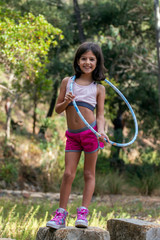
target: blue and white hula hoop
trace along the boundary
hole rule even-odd
[[[127,105],[132,115],[134,121],[135,127],[135,134],[133,138],[130,142],[126,143],[117,143],[110,140],[110,143],[115,146],[120,147],[125,147],[131,144],[136,140],[138,133],[138,125],[136,117],[134,112],[132,108],[127,100],[124,96],[111,82],[106,79],[105,78],[105,82],[107,82],[120,96],[125,102]],[[79,110],[77,105],[74,99],[73,101],[73,105],[75,108],[79,116],[88,128],[98,137],[102,136],[90,126],[90,125],[85,119]],[[75,74],[72,78],[72,80],[70,86],[70,90],[72,93],[73,95],[73,84],[76,78]],[[108,142],[106,138],[105,137],[105,141]]]

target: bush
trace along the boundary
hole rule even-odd
[[[125,184],[124,179],[119,173],[118,171],[114,172],[110,172],[108,175],[102,174],[97,174],[96,179],[95,190],[94,194],[96,195],[101,194],[99,195],[106,194],[121,194],[123,192]]]
[[[96,167],[97,172],[100,173],[105,174],[109,172],[110,170],[110,163],[108,157],[101,151],[98,155],[98,157]]]
[[[160,187],[160,175],[158,171],[156,171],[156,169],[155,165],[151,164],[144,163],[143,165],[139,165],[131,164],[133,165],[128,165],[127,170],[127,178],[130,185],[137,188],[140,194],[141,193],[143,195],[152,195],[153,191]]]
[[[153,148],[149,147],[148,146],[145,150],[143,149],[140,150],[140,161],[143,165],[143,163],[153,164],[157,166],[160,164],[160,151],[154,150]]]
[[[98,174],[96,175],[95,184],[95,189],[94,193],[95,195],[99,195],[106,194],[107,192],[107,178],[105,174]]]
[[[101,174],[106,173],[106,174],[111,171],[117,171],[117,169],[120,173],[124,171],[125,167],[125,164],[123,160],[124,159],[112,157],[105,156],[107,155],[102,152],[100,152],[99,156],[98,154],[97,167],[96,165],[97,172],[101,173],[103,173]]]
[[[10,160],[0,161],[0,179],[5,181],[5,182],[9,184],[13,182],[17,181],[18,177],[18,173],[19,169],[17,165],[17,160],[13,159],[12,160],[8,161]]]
[[[122,174],[121,176],[117,170],[116,172],[110,173],[107,175],[107,189],[109,194],[121,194],[124,188],[124,183],[125,185],[124,178],[122,176]]]

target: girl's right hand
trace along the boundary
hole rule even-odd
[[[104,132],[100,132],[98,133],[102,135],[99,137],[98,138],[99,141],[104,143],[105,146],[107,143],[104,138],[106,138],[109,144],[110,142],[109,138]]]
[[[64,102],[65,100],[68,104],[74,100],[75,96],[76,95],[74,95],[70,92],[69,92],[65,95]]]

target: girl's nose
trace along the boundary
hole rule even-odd
[[[86,59],[86,63],[88,63],[89,65],[90,61],[89,59],[88,59]]]

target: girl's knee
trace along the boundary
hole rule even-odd
[[[66,172],[65,170],[63,177],[64,181],[69,182],[73,182],[75,176],[76,175],[70,172]]]
[[[95,173],[87,170],[88,171],[84,171],[84,177],[85,181],[90,180],[95,180]]]

